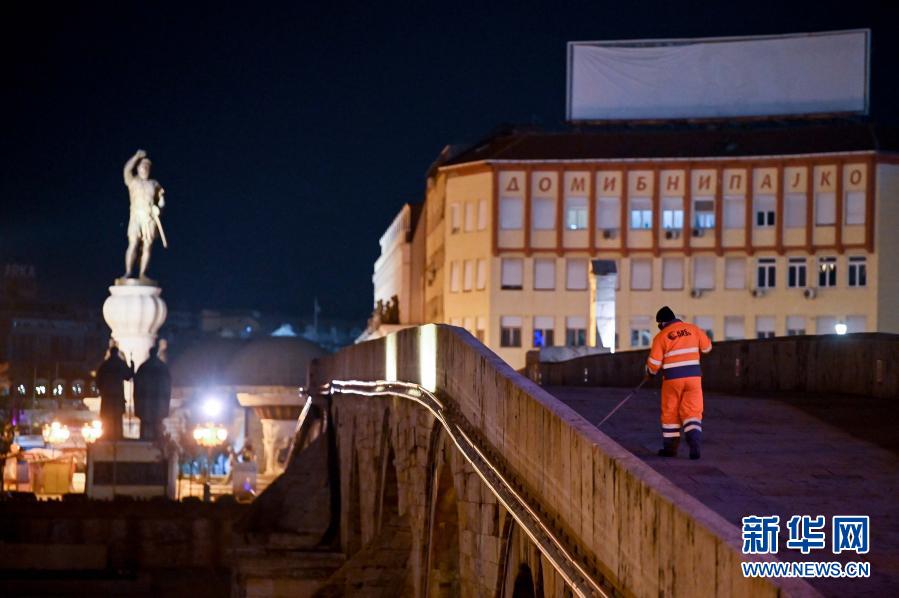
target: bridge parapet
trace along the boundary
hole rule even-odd
[[[412,568],[429,569],[428,536],[435,543],[432,517],[443,497],[431,448],[438,427],[455,443],[454,474],[468,476],[453,492],[471,494],[472,480],[480,485],[473,495],[494,493],[491,502],[501,504],[501,525],[470,519],[489,516],[490,510],[461,512],[458,567],[463,595],[509,594],[516,564],[532,572],[541,568],[544,595],[563,595],[567,588],[580,595],[687,596],[740,596],[815,595],[807,584],[743,578],[738,529],[679,489],[537,385],[516,372],[461,328],[431,324],[345,349],[337,354],[317,360],[310,370],[310,389],[342,380],[347,401],[382,401],[383,408],[359,407],[357,416],[374,419],[386,409],[406,414],[390,423],[396,457],[407,468],[397,474],[400,487],[399,514],[407,517],[414,509]],[[464,437],[513,489],[559,550],[542,550],[537,563],[515,554],[514,543],[547,541],[526,528],[533,525],[508,496],[495,491],[482,463],[465,452]],[[404,394],[388,383],[407,382],[414,392],[432,393],[444,409],[432,408],[429,416],[409,417],[409,405],[397,409],[395,399],[363,398],[364,387],[377,396]],[[428,573],[412,570],[410,586],[418,596],[428,592]],[[358,493],[345,478],[364,468],[341,459],[341,488]],[[560,560],[571,559],[587,583],[578,583]],[[342,421],[353,406],[334,397]],[[412,393],[406,397],[421,411],[427,406]],[[432,425],[431,439],[421,432],[422,423]],[[489,529],[478,541],[472,529]],[[485,576],[485,562],[497,569]],[[366,426],[372,430],[385,424],[379,421]],[[351,501],[343,500],[342,510],[351,509]],[[363,438],[339,440],[343,446]],[[384,383],[365,386],[350,381]],[[462,467],[459,452],[468,460]]]
[[[899,335],[882,333],[859,333],[846,335],[816,335],[716,342],[711,353],[702,357],[703,388],[725,393],[792,392],[842,394],[889,398],[899,396]],[[545,386],[636,386],[641,379],[648,350],[591,355],[556,363],[540,362],[536,350],[528,355],[527,376]]]

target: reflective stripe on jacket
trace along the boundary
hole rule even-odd
[[[703,330],[692,324],[678,320],[674,320],[663,327],[653,340],[652,347],[647,362],[647,370],[654,376],[661,368],[664,379],[673,379],[694,376],[701,376],[700,361],[700,353],[709,353],[712,348],[712,343]]]

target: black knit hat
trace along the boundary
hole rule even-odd
[[[663,306],[656,314],[656,323],[664,323],[672,321],[676,319],[674,312],[667,306]]]

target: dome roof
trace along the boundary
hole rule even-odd
[[[248,340],[216,337],[201,340],[188,348],[169,363],[174,386],[196,386],[222,384],[238,386],[301,386],[305,384],[309,363],[312,359],[327,355],[327,351],[314,343],[298,337],[262,337]]]
[[[179,352],[172,356],[169,362],[172,384],[176,386],[202,386],[212,384],[220,384],[224,380],[228,365],[235,354],[242,349],[246,342],[239,339],[212,337],[194,342]]]

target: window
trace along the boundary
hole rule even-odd
[[[461,276],[460,269],[458,261],[452,261],[450,264],[450,292],[459,292],[461,288]]]
[[[771,227],[775,225],[776,197],[769,195],[760,195],[755,197],[755,227]]]
[[[487,270],[487,259],[477,259],[476,276],[476,290],[483,290],[486,288]]]
[[[714,229],[715,223],[714,200],[707,197],[696,197],[693,202],[693,225],[695,229]]]
[[[684,264],[682,258],[664,258],[662,261],[662,290],[678,290],[683,289],[684,273]]]
[[[501,288],[504,290],[521,290],[523,287],[523,260],[519,258],[505,258],[501,260]]]
[[[584,290],[588,288],[587,271],[588,260],[584,259],[568,259],[566,262],[566,289],[571,290]]]
[[[451,234],[457,234],[461,229],[461,220],[460,207],[458,203],[451,203],[450,209]]]
[[[818,260],[818,287],[836,287],[836,257],[820,257]]]
[[[636,316],[631,318],[630,323],[630,344],[632,348],[636,348],[649,347],[652,342],[652,335],[650,325],[651,321],[648,316]]]
[[[788,288],[803,288],[807,286],[806,258],[800,257],[790,257],[788,263]]]
[[[464,232],[471,232],[475,230],[476,220],[476,204],[470,201],[464,203]]]
[[[865,202],[866,197],[864,192],[853,191],[846,194],[845,203],[845,225],[860,225],[865,224],[866,217]]]
[[[785,228],[804,228],[806,225],[806,194],[790,193],[784,195],[784,224]]]
[[[837,322],[836,318],[832,316],[818,316],[816,319],[816,334],[835,334],[835,326]]]
[[[518,230],[523,228],[523,201],[519,198],[501,198],[500,203],[500,228],[503,230]]]
[[[568,230],[585,230],[588,226],[588,211],[587,198],[579,197],[570,197],[565,199],[565,228]]]
[[[851,315],[846,318],[847,330],[848,333],[859,333],[866,332],[866,316],[862,315]]]
[[[554,346],[554,318],[546,316],[538,316],[534,318],[533,343],[533,347],[549,347]]]
[[[800,336],[806,334],[806,320],[805,316],[788,315],[786,319],[787,336]]]
[[[485,342],[486,335],[487,321],[486,317],[482,316],[477,316],[475,325],[476,329],[475,337],[481,342]]]
[[[701,290],[712,290],[715,286],[715,258],[710,256],[693,257],[693,288]]]
[[[679,197],[663,197],[661,201],[662,215],[662,229],[683,229],[683,198]]]
[[[500,320],[501,327],[500,334],[500,347],[521,347],[521,334],[522,318],[515,316],[502,316]]]
[[[652,203],[650,198],[630,198],[630,228],[635,229],[650,229],[652,226]]]
[[[831,225],[835,224],[835,194],[831,192],[820,192],[815,195],[815,221],[816,225]]]
[[[649,259],[631,259],[630,264],[630,286],[631,290],[651,290],[652,286],[652,261]]]
[[[771,338],[775,337],[775,316],[758,316],[756,319],[756,338],[760,339]]]
[[[745,289],[746,285],[746,260],[743,258],[725,258],[725,289]]]
[[[477,230],[484,230],[487,228],[488,208],[487,201],[484,199],[479,199],[478,202]]]
[[[853,287],[865,287],[867,278],[866,271],[866,257],[862,256],[850,256],[848,259],[848,286]]]
[[[586,318],[581,316],[566,317],[566,346],[586,346]]]
[[[597,228],[607,230],[616,230],[620,228],[621,222],[621,203],[619,197],[599,197],[597,201]]]
[[[742,340],[745,336],[745,329],[744,318],[741,316],[725,316],[725,340]]]
[[[556,211],[555,202],[552,198],[538,198],[533,198],[533,204],[532,225],[535,230],[551,230],[555,228]]]
[[[534,261],[534,290],[551,290],[555,289],[555,266],[556,260],[553,258],[536,258]]]
[[[774,288],[776,285],[776,258],[760,258],[757,262],[757,271],[756,282],[757,288],[763,289],[766,288]]]
[[[725,229],[743,229],[745,226],[745,198],[742,196],[725,196],[723,199],[723,224]]]
[[[474,283],[475,260],[464,260],[463,277],[463,291],[471,291]]]
[[[706,333],[710,340],[714,340],[713,328],[714,324],[714,318],[711,316],[696,316],[694,319],[694,324],[701,329]]]

